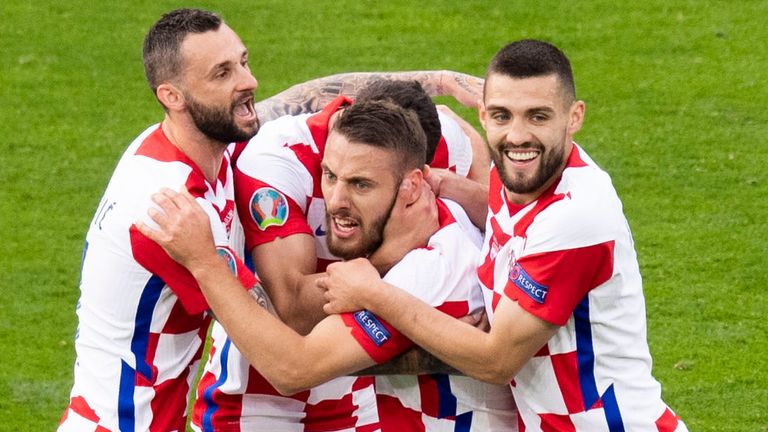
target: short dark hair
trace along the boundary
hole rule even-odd
[[[491,61],[487,71],[487,77],[494,73],[504,75],[514,78],[524,78],[545,76],[553,74],[557,76],[564,91],[568,104],[575,99],[575,88],[572,70],[569,60],[561,50],[549,43],[539,40],[525,39],[508,44],[498,51]]]
[[[440,122],[437,110],[433,101],[417,81],[389,80],[377,80],[362,89],[356,96],[356,102],[362,102],[372,100],[389,100],[399,106],[413,111],[416,115],[426,136],[426,159],[427,163],[432,161],[442,134]]]
[[[180,48],[186,36],[193,33],[202,33],[218,30],[223,22],[220,16],[212,12],[198,9],[185,9],[174,10],[165,14],[151,27],[144,40],[143,49],[143,60],[146,78],[152,92],[156,93],[157,87],[164,82],[176,78],[181,74],[182,62]]]
[[[341,133],[348,141],[384,149],[394,152],[398,157],[395,176],[402,177],[408,171],[415,168],[422,169],[425,163],[426,145],[426,138],[414,112],[403,108],[388,101],[364,101],[355,103],[342,111],[332,128],[332,132]]]

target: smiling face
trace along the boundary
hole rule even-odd
[[[564,168],[572,148],[572,136],[580,129],[583,119],[584,105],[582,101],[569,102],[555,74],[522,78],[513,78],[504,74],[491,73],[486,80],[484,99],[480,109],[480,120],[487,134],[489,152],[506,190],[507,198],[516,204],[526,204],[534,200],[559,177]]]
[[[322,178],[321,185],[326,207],[327,244],[331,253],[343,259],[351,259],[369,255],[381,245],[384,228],[395,202],[400,181],[394,174],[398,160],[392,151],[364,144],[351,142],[343,135],[337,132],[332,132],[328,137],[322,164]]]
[[[234,31],[223,23],[217,30],[190,34],[184,40],[181,46],[181,53],[183,61],[182,79],[179,86],[183,95],[188,113],[199,130],[211,139],[224,143],[247,140],[254,136],[259,127],[259,123],[254,107],[254,92],[258,84],[250,71],[248,64],[248,52]]]

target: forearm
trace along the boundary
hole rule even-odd
[[[490,338],[487,333],[437,310],[402,290],[382,281],[383,286],[367,290],[364,302],[365,308],[387,321],[415,343],[445,363],[474,378],[498,383],[504,381],[495,376],[492,367],[489,374],[489,367],[497,360],[490,344]]]
[[[263,308],[264,302],[254,301],[253,296],[243,289],[238,280],[232,276],[228,268],[222,263],[212,263],[192,272],[219,323],[223,326],[227,334],[243,355],[268,381],[280,391],[289,394],[304,388],[306,376],[302,373],[306,365],[306,358],[312,358],[304,349],[304,338],[299,335]],[[259,296],[266,298],[266,294],[258,284],[254,289]]]
[[[415,375],[439,373],[453,375],[463,375],[463,373],[441,361],[420,347],[416,346],[385,363],[379,364],[357,372],[353,374],[358,376],[375,375]]]
[[[376,80],[413,80],[418,81],[430,96],[452,96],[464,105],[475,107],[482,96],[482,79],[466,74],[450,71],[411,71],[407,72],[359,72],[335,74],[327,77],[319,78],[295,85],[286,90],[256,104],[256,109],[261,121],[265,122],[283,116],[318,111],[329,102],[339,95],[353,97],[358,91]]]

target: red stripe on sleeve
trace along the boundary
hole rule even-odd
[[[187,313],[191,315],[199,314],[209,309],[207,302],[194,278],[188,270],[173,260],[158,244],[141,234],[133,224],[129,230],[132,253],[135,260],[147,270],[161,278],[165,284],[169,286],[179,299]],[[236,259],[237,276],[244,288],[249,289],[258,281],[240,259]]]
[[[504,292],[509,298],[516,301],[528,312],[548,322],[558,325],[564,325],[572,314],[575,307],[589,291],[607,281],[613,275],[614,256],[613,258],[614,242],[611,241],[595,245],[579,248],[542,253],[522,257],[515,262],[528,275],[527,282],[533,282],[539,287],[547,288],[542,301],[539,302],[522,287],[525,283],[513,282],[512,276],[507,282]]]
[[[341,317],[346,326],[349,327],[352,335],[369,355],[378,365],[391,359],[415,345],[410,340],[384,320],[377,317],[378,321],[386,328],[391,337],[379,347],[375,343],[361,327],[354,317],[354,313],[342,313]]]

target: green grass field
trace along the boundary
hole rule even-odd
[[[482,75],[489,59],[504,43],[524,37],[545,38],[562,48],[573,62],[578,96],[587,102],[587,123],[577,139],[612,176],[632,227],[644,277],[648,319],[648,337],[654,360],[654,374],[663,384],[663,397],[694,431],[768,431],[768,294],[767,260],[768,167],[768,34],[766,1],[543,2],[421,1],[296,3],[275,0],[178,3],[170,1],[117,2],[5,0],[0,9],[0,260],[0,431],[53,431],[66,405],[72,378],[79,264],[86,229],[118,157],[133,138],[163,115],[142,78],[141,45],[146,30],[163,12],[181,6],[205,7],[221,12],[251,50],[251,66],[261,85],[257,97],[263,98],[302,80],[344,71],[451,69]],[[477,125],[474,112],[459,110]]]

